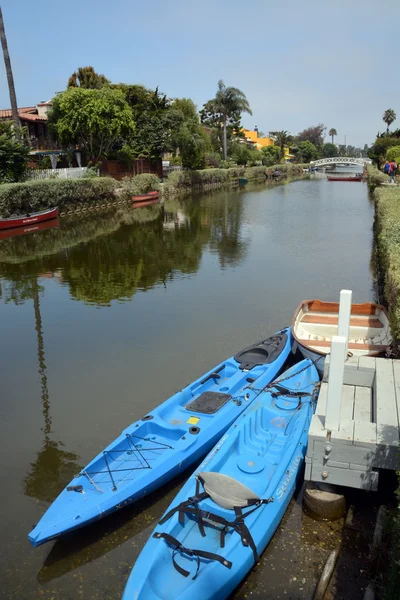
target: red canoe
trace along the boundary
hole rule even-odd
[[[328,181],[345,181],[349,182],[350,181],[354,182],[358,182],[362,181],[362,177],[357,176],[355,177],[348,177],[332,176],[328,175],[327,177]]]
[[[60,223],[58,218],[47,221],[31,225],[9,229],[3,230],[0,231],[0,241],[6,239],[18,236],[29,234],[35,232],[53,228],[58,228]]]
[[[132,204],[132,208],[140,208],[156,204],[159,204],[159,199],[154,199],[150,200],[142,202],[135,202]]]
[[[23,216],[14,216],[7,218],[0,218],[0,230],[9,229],[17,227],[23,227],[50,220],[58,217],[58,207],[55,208],[47,209],[43,211]]]
[[[157,191],[152,191],[145,194],[137,195],[133,195],[132,197],[132,201],[135,202],[141,202],[150,200],[154,200],[159,198],[159,192]]]

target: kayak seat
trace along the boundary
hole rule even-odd
[[[263,340],[240,351],[234,356],[234,360],[239,363],[239,369],[248,371],[256,366],[269,364],[276,360],[284,349],[287,342],[287,335],[285,331],[282,331],[275,335]]]
[[[235,507],[244,507],[249,505],[249,501],[253,502],[261,499],[249,488],[232,477],[221,473],[213,472],[202,472],[197,475],[202,482],[205,491],[216,504],[224,508],[231,509]]]

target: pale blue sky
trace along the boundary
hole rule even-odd
[[[191,97],[199,107],[214,95],[218,79],[240,88],[247,94],[254,116],[245,116],[242,123],[251,129],[255,124],[264,131],[285,129],[295,134],[307,126],[321,122],[338,130],[338,143],[343,143],[347,133],[347,144],[362,145],[372,142],[377,131],[385,129],[381,118],[385,109],[393,107],[399,116],[394,126],[400,126],[400,81],[397,65],[400,47],[400,0],[306,0],[300,1],[240,0],[70,0],[66,2],[51,0],[0,0],[7,33],[19,106],[27,106],[48,99],[65,88],[69,75],[79,66],[91,65],[114,82],[140,83],[153,88],[157,86],[170,97]],[[0,64],[0,109],[10,106],[3,60]]]

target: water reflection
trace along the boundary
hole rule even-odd
[[[80,458],[76,454],[62,450],[63,442],[57,442],[51,439],[52,423],[50,412],[50,405],[45,358],[43,330],[39,294],[44,290],[39,284],[37,278],[28,278],[22,280],[9,282],[1,287],[1,296],[5,302],[12,302],[17,305],[21,304],[28,300],[33,300],[37,349],[37,353],[41,391],[42,412],[44,420],[44,425],[42,429],[44,436],[43,446],[32,463],[24,480],[24,493],[39,500],[49,502],[53,501],[63,487],[80,469],[76,461]]]
[[[233,198],[227,195],[217,202],[211,199],[200,202],[180,202],[172,200],[164,203],[135,209],[121,208],[116,211],[96,215],[92,214],[63,220],[61,229],[41,232],[25,237],[8,239],[0,244],[0,274],[16,287],[27,274],[34,276],[39,272],[52,274],[60,284],[68,285],[71,296],[76,300],[100,306],[109,306],[113,300],[124,301],[130,300],[138,289],[146,291],[161,282],[165,285],[177,275],[190,275],[198,271],[204,249],[207,245],[218,255],[221,267],[238,265],[245,257],[248,243],[241,238],[240,230],[243,211],[242,198],[238,195]]]

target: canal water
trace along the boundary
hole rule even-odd
[[[353,289],[355,302],[373,300],[373,283],[370,269],[373,211],[365,183],[327,182],[325,178],[316,177],[279,185],[256,185],[134,209],[127,207],[62,219],[59,227],[0,241],[1,402],[0,437],[1,485],[0,521],[2,548],[0,555],[1,597],[9,599],[119,599],[135,558],[184,479],[185,475],[139,504],[126,509],[66,539],[32,549],[26,535],[71,477],[125,427],[176,391],[237,350],[289,324],[295,307],[305,298],[337,299],[341,288]],[[299,496],[291,504],[284,521],[255,571],[235,594],[234,598],[309,598],[327,551],[337,543],[335,528],[316,523],[301,513]]]

